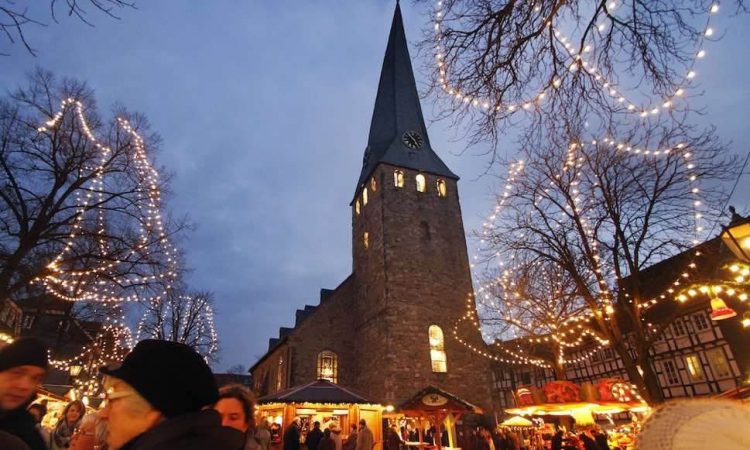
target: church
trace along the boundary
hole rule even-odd
[[[490,411],[489,362],[449,335],[458,319],[466,314],[466,303],[473,300],[473,289],[457,184],[459,177],[448,168],[435,151],[427,133],[411,63],[400,8],[397,3],[385,53],[363,162],[350,203],[352,226],[352,273],[333,290],[321,289],[319,305],[297,309],[294,328],[280,328],[278,337],[270,339],[268,352],[250,367],[256,393],[262,396],[322,379],[356,390],[375,404],[397,406],[429,386],[434,387]],[[474,335],[461,334],[463,341],[478,348],[485,346],[477,330]]]

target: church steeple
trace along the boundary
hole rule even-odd
[[[435,153],[431,146],[424,121],[409,54],[402,18],[400,6],[397,1],[381,73],[370,129],[369,138],[355,195],[359,192],[376,166],[381,163],[422,171],[449,178],[458,179]]]

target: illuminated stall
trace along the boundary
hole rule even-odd
[[[382,450],[382,405],[372,403],[359,394],[349,389],[325,380],[319,380],[308,384],[281,391],[258,398],[255,414],[256,423],[264,418],[268,419],[271,424],[272,443],[271,450],[279,450],[283,448],[283,439],[284,431],[291,423],[294,417],[301,417],[303,439],[315,421],[319,421],[323,430],[334,425],[340,429],[342,441],[347,439],[351,424],[357,424],[360,419],[364,419],[374,436],[376,444],[373,450]]]

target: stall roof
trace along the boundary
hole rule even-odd
[[[466,401],[450,393],[430,385],[421,390],[397,407],[401,411],[430,411],[437,410],[462,411],[478,413],[482,412],[481,408]]]
[[[371,404],[372,403],[361,395],[349,389],[325,380],[318,380],[313,382],[303,385],[284,390],[258,398],[257,401],[259,404],[266,403],[310,403]]]

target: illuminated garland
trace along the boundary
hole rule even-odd
[[[554,28],[554,34],[557,44],[564,48],[572,61],[568,71],[571,73],[581,69],[595,80],[599,85],[601,90],[611,97],[616,104],[622,104],[628,112],[637,113],[643,118],[672,108],[675,99],[683,97],[685,89],[690,85],[696,74],[694,69],[697,61],[705,57],[706,51],[702,48],[706,39],[712,36],[714,32],[710,25],[712,15],[719,11],[719,3],[713,3],[708,10],[709,15],[695,56],[688,66],[688,70],[678,85],[674,94],[664,99],[660,103],[643,107],[639,107],[623,93],[616,85],[598,73],[596,67],[583,57],[581,53],[586,54],[592,51],[592,45],[585,44],[580,53],[576,52],[569,38],[565,37],[558,28]],[[443,0],[438,0],[435,8],[433,26],[437,43],[435,56],[438,79],[444,92],[453,97],[456,101],[485,110],[491,110],[513,112],[524,110],[529,110],[533,107],[538,107],[551,91],[560,87],[563,78],[556,77],[549,83],[527,99],[498,105],[488,100],[463,94],[460,89],[449,84],[449,74],[445,59],[445,38],[442,28],[442,22],[445,16]],[[546,27],[552,27],[552,17],[547,17],[542,20]],[[599,24],[596,29],[601,33],[607,26],[603,24]],[[610,2],[609,8],[613,9],[617,6],[616,2]],[[538,12],[542,9],[538,6],[533,10]]]

